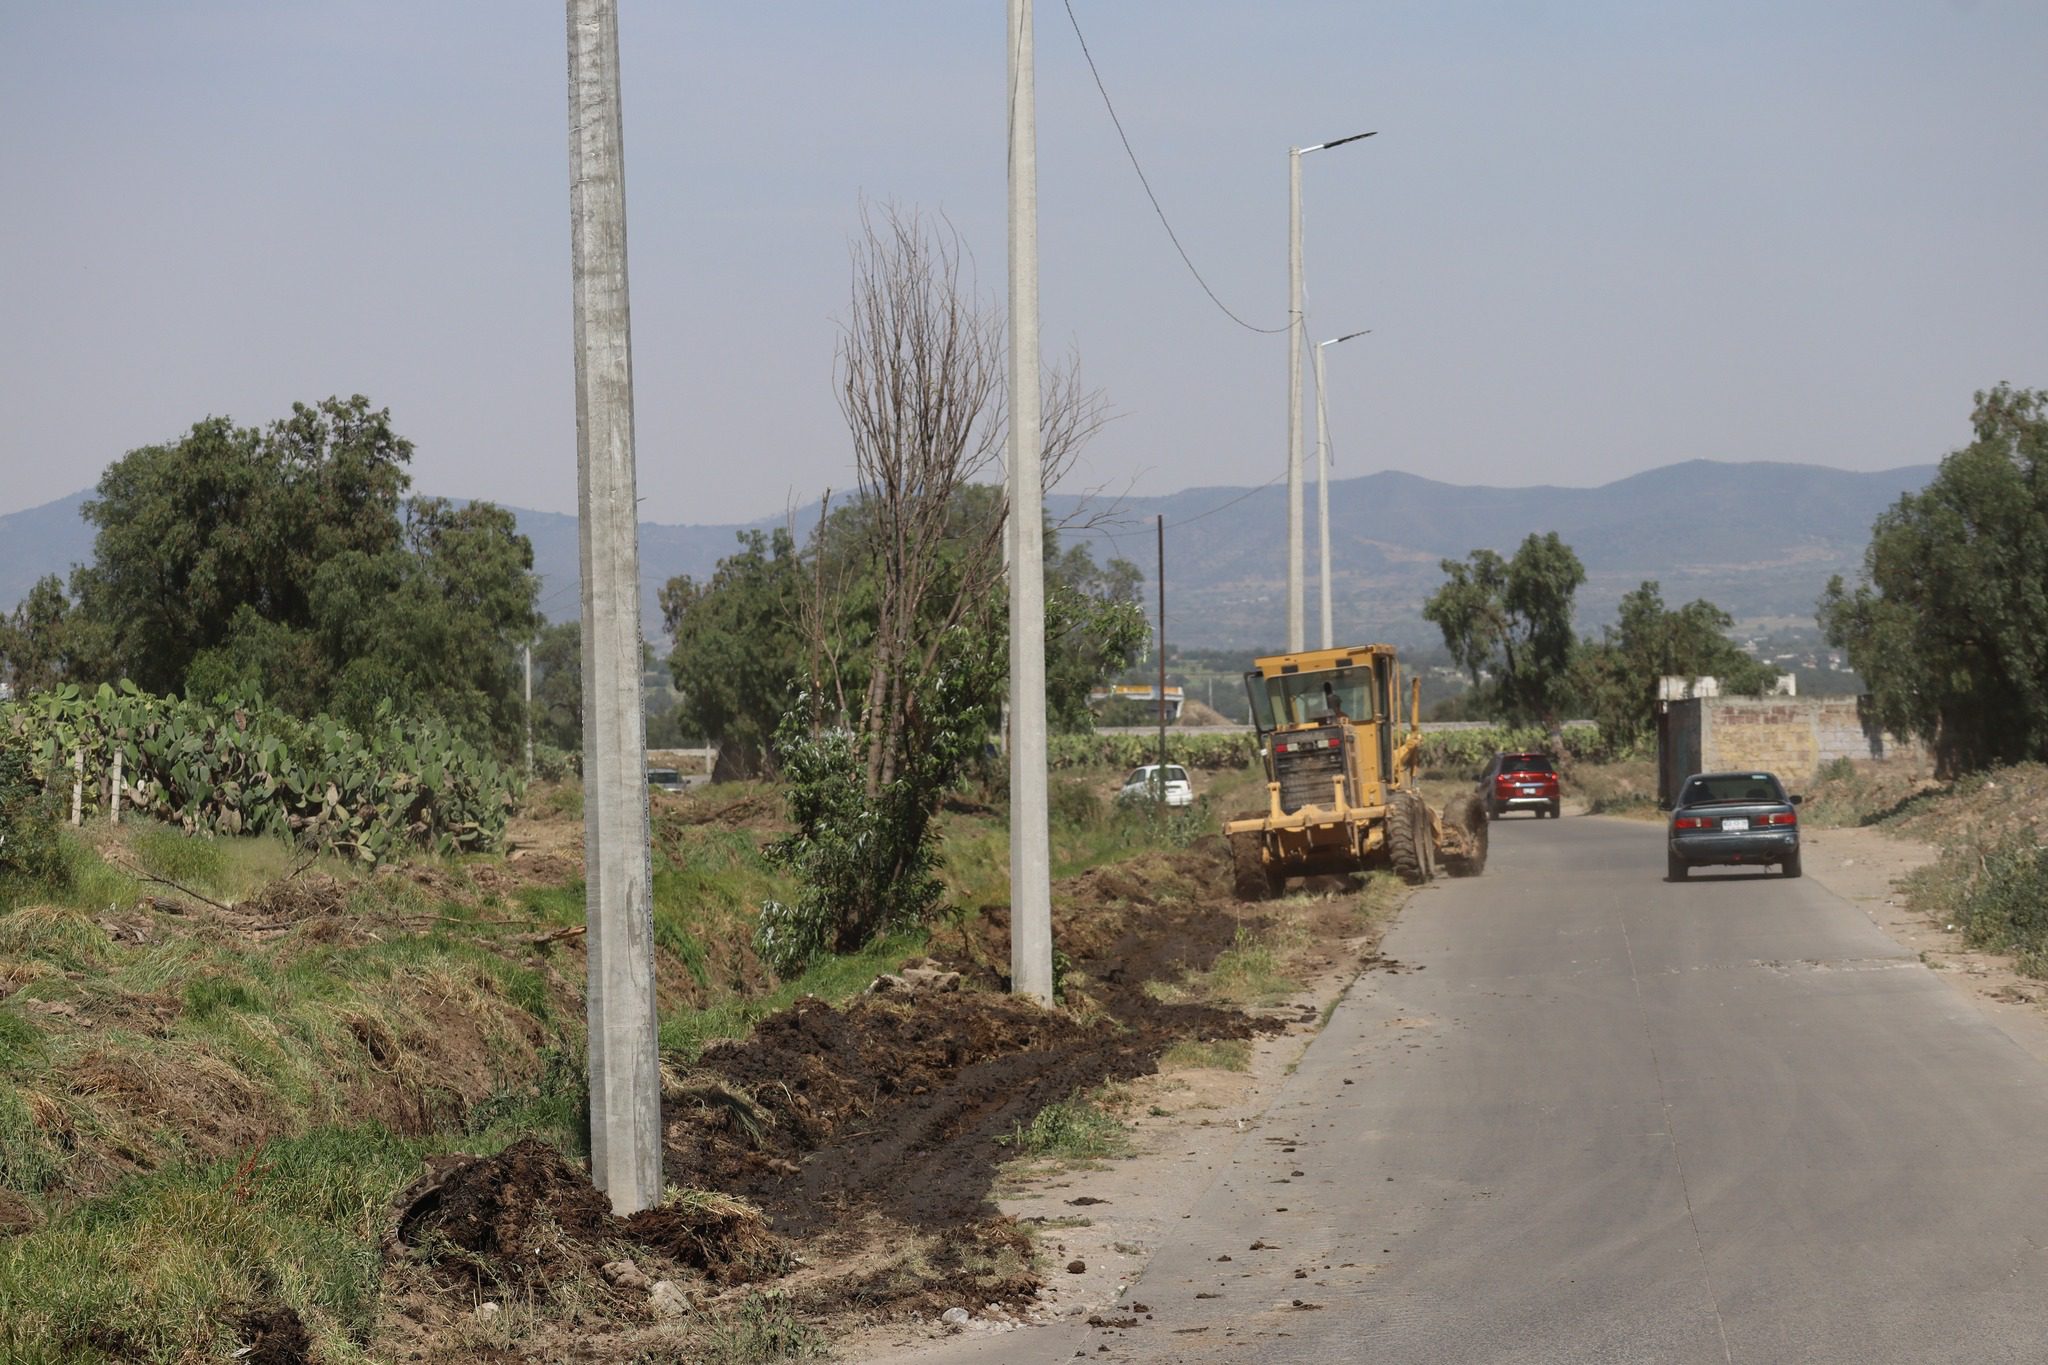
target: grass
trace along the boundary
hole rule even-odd
[[[1027,1124],[1018,1124],[1002,1143],[1020,1156],[1065,1161],[1087,1161],[1128,1154],[1132,1147],[1126,1126],[1104,1108],[1096,1096],[1083,1094],[1047,1105]]]
[[[861,993],[880,975],[921,951],[927,939],[921,930],[886,937],[853,954],[823,959],[794,980],[783,982],[757,995],[731,995],[707,1006],[681,1008],[665,1013],[660,1023],[660,1047],[665,1060],[686,1065],[694,1062],[712,1041],[745,1039],[758,1021],[809,995],[836,1004]]]
[[[180,1164],[126,1181],[106,1194],[66,1209],[32,1232],[0,1241],[0,1358],[27,1365],[116,1357],[148,1360],[225,1359],[236,1349],[239,1311],[272,1300],[298,1311],[326,1362],[367,1361],[365,1347],[376,1317],[382,1262],[379,1239],[393,1194],[414,1178],[426,1156],[453,1150],[489,1153],[535,1130],[576,1151],[581,1099],[558,1091],[506,1104],[487,1127],[408,1139],[377,1125],[332,1126],[267,1143],[242,1159]]]
[[[1269,1006],[1281,1002],[1299,988],[1300,982],[1285,970],[1286,943],[1284,930],[1259,933],[1240,925],[1234,936],[1232,946],[1218,955],[1211,967],[1198,978],[1198,993],[1207,998],[1242,1007]]]
[[[1056,773],[1048,788],[1052,877],[1067,877],[1146,852],[1174,850],[1218,829],[1226,812],[1256,804],[1257,774],[1249,770],[1200,774],[1200,794],[1194,807],[1170,809],[1147,803],[1119,803],[1109,797],[1122,773],[1103,769]],[[941,874],[953,906],[970,911],[1009,904],[1009,834],[1006,820],[948,813],[940,819]]]
[[[1248,1041],[1240,1039],[1223,1039],[1210,1041],[1186,1041],[1174,1044],[1158,1059],[1161,1071],[1205,1069],[1243,1072],[1250,1069],[1251,1048]]]
[[[706,1365],[764,1365],[768,1362],[819,1360],[827,1357],[829,1345],[823,1333],[803,1320],[787,1296],[777,1291],[750,1291],[735,1311],[719,1319],[691,1345],[690,1361]],[[677,1356],[677,1365],[685,1358]]]
[[[536,1131],[574,1152],[582,1142],[580,968],[521,943],[521,931],[581,922],[582,887],[533,888],[505,903],[479,891],[472,861],[423,860],[419,873],[369,879],[329,858],[304,869],[343,882],[347,905],[324,933],[289,920],[262,935],[225,910],[302,867],[303,855],[282,840],[191,838],[170,827],[136,823],[59,831],[63,877],[10,888],[0,908],[0,974],[11,992],[0,1004],[0,1193],[25,1202],[40,1225],[0,1242],[0,1357],[10,1361],[223,1359],[239,1346],[239,1313],[259,1302],[280,1302],[301,1314],[324,1362],[367,1360],[383,1272],[378,1240],[392,1195],[439,1151],[489,1152]],[[709,1036],[736,1036],[798,994],[851,995],[917,942],[893,940],[860,960],[829,962],[762,999],[746,998],[762,975],[730,948],[775,880],[746,832],[689,828],[658,861],[654,909],[664,990],[718,1002],[669,1014],[667,1036],[691,1053]],[[734,1319],[735,1359],[817,1354],[766,1309]],[[406,1134],[364,1118],[382,1112],[407,1124]],[[580,794],[563,788],[551,799],[566,813]]]

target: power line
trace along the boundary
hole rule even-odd
[[[1285,470],[1265,482],[1216,507],[1212,508],[1193,517],[1178,520],[1175,524],[1176,528],[1184,527],[1225,511],[1272,486],[1285,476]]]
[[[1180,257],[1209,299],[1236,324],[1255,333],[1271,335],[1289,331],[1288,325],[1272,328],[1257,327],[1241,317],[1220,299],[1197,268],[1177,236],[1145,174],[1111,100],[1089,49],[1070,0],[1062,0],[1091,74],[1132,166],[1160,221]]]

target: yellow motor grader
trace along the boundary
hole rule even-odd
[[[1485,867],[1488,824],[1484,807],[1475,795],[1458,796],[1437,813],[1415,787],[1421,745],[1419,678],[1409,687],[1407,735],[1397,737],[1403,688],[1394,647],[1378,644],[1259,658],[1246,680],[1267,776],[1267,809],[1226,822],[1224,830],[1233,854],[1235,892],[1243,900],[1279,895],[1288,877],[1354,873],[1387,866],[1413,885],[1430,880],[1439,868],[1454,876],[1475,875]]]

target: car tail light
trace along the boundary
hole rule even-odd
[[[1765,826],[1785,826],[1796,825],[1797,817],[1795,812],[1788,811],[1766,814],[1758,818],[1757,824]]]
[[[1673,823],[1675,829],[1703,829],[1708,827],[1712,822],[1706,818],[1686,816],[1682,816],[1675,819]]]

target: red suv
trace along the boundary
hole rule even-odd
[[[1557,818],[1561,812],[1559,778],[1554,761],[1549,755],[1536,752],[1498,752],[1480,776],[1478,793],[1491,818],[1498,819],[1509,810],[1531,810],[1539,817]]]

